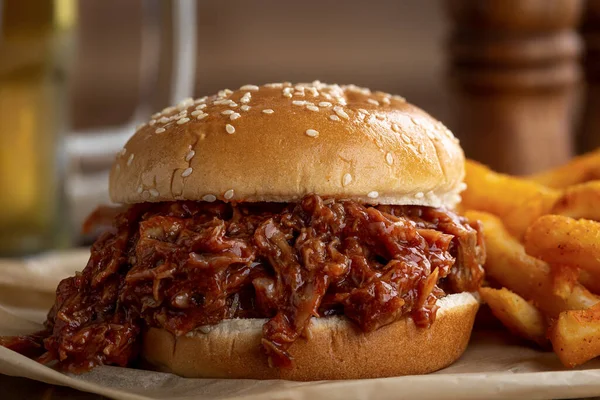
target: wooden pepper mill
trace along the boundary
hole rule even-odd
[[[452,30],[448,42],[450,63],[449,77],[453,88],[453,120],[449,124],[461,139],[467,156],[481,161],[500,171],[518,174],[530,173],[565,162],[572,154],[572,119],[575,90],[580,77],[578,61],[581,50],[579,37],[575,29],[579,21],[583,3],[579,0],[446,0],[445,4],[452,23]]]
[[[588,0],[583,20],[581,31],[585,43],[584,68],[586,80],[586,94],[581,129],[577,149],[580,152],[590,151],[596,148],[600,147],[600,0]]]

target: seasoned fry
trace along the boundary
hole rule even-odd
[[[592,292],[596,294],[600,294],[600,276],[592,274],[590,272],[583,270],[582,272],[580,269],[579,282],[585,287]]]
[[[481,164],[471,160],[466,161],[466,178],[467,188],[462,194],[462,204],[464,208],[489,212],[498,216],[505,222],[508,231],[520,239],[529,225],[541,215],[547,214],[560,195],[559,191],[545,187],[534,182],[494,172]]]
[[[582,156],[576,157],[568,163],[560,167],[537,174],[528,177],[530,180],[552,188],[563,188],[592,180],[600,179],[600,149]]]
[[[593,220],[600,221],[600,180],[594,180],[567,188],[561,197],[555,203],[548,214],[556,214],[566,216],[577,219],[582,218]]]
[[[579,279],[579,271],[578,269],[563,265],[551,265],[551,274],[553,281],[553,293],[560,297],[564,299],[568,299],[571,295],[575,286]]]
[[[499,289],[485,288],[481,288],[479,292],[484,302],[486,302],[495,316],[512,332],[516,335],[535,342],[544,348],[548,343],[546,336],[546,322],[542,313],[530,303],[518,295],[505,288]]]
[[[487,252],[487,260],[485,265],[486,273],[497,282],[530,301],[543,312],[551,316],[556,316],[562,311],[574,309],[585,309],[599,302],[600,297],[594,295],[587,290],[579,283],[574,284],[571,294],[564,299],[554,293],[554,282],[550,268],[547,263],[526,254],[523,245],[509,234],[498,217],[485,212],[467,211],[466,218],[483,221]]]
[[[579,365],[600,355],[600,304],[586,310],[566,311],[561,313],[558,318],[549,330],[548,334],[554,349],[561,361],[565,366],[572,367]]]
[[[546,215],[536,220],[528,229],[525,236],[525,248],[528,254],[551,263],[567,265],[586,270],[598,276],[600,272],[600,223],[588,220],[575,220],[568,217],[552,215]]]

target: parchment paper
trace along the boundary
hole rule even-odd
[[[535,350],[508,336],[505,332],[475,331],[466,353],[452,366],[431,375],[364,380],[309,382],[187,379],[164,373],[114,367],[100,367],[81,375],[62,374],[0,346],[0,373],[33,379],[53,384],[63,385],[117,399],[271,399],[364,399],[368,398],[389,399],[407,398],[434,399],[528,398],[533,399],[566,398],[600,396],[600,360],[594,360],[575,370],[565,370],[553,353]],[[0,261],[0,335],[12,335],[32,332],[38,329],[52,300],[52,292],[60,279],[86,266],[87,251],[57,253],[20,262]]]

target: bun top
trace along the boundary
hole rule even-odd
[[[310,193],[340,199],[351,199],[371,204],[411,204],[453,207],[460,199],[459,192],[464,189],[464,155],[458,141],[444,125],[400,97],[351,85],[343,86],[314,82],[310,84],[275,83],[262,86],[246,85],[234,91],[226,89],[215,95],[194,100],[187,99],[152,116],[151,120],[138,129],[118,155],[110,174],[110,194],[113,201],[120,203],[133,203],[184,200],[207,201],[246,201],[295,202]]]

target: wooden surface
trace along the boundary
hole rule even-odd
[[[78,400],[101,400],[106,399],[106,397],[94,394],[82,392],[70,388],[46,384],[42,382],[35,381],[23,378],[12,377],[0,374],[0,387],[2,390],[0,397],[4,400],[19,400],[23,399],[32,400],[65,400],[69,399]]]

